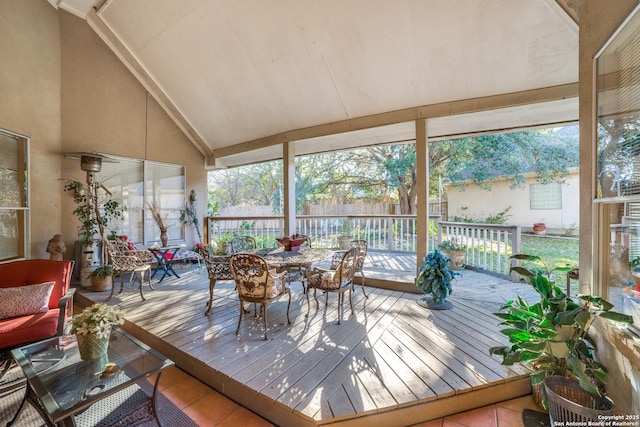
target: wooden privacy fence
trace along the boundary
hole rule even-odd
[[[313,247],[330,248],[338,247],[339,236],[348,236],[352,239],[362,239],[368,242],[369,250],[392,252],[417,252],[416,215],[302,215],[297,217],[296,226],[297,233],[310,236]],[[454,239],[467,246],[465,265],[507,276],[512,263],[510,256],[520,252],[520,226],[463,223],[442,221],[439,216],[429,216],[428,251],[432,250],[441,242],[448,239]],[[206,242],[221,244],[237,235],[247,235],[255,238],[259,247],[277,247],[276,238],[284,235],[284,218],[280,216],[267,216],[233,217],[208,217],[206,223]]]

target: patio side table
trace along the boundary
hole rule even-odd
[[[173,268],[173,263],[176,257],[176,254],[181,250],[182,246],[165,246],[167,247],[153,248],[148,248],[157,260],[157,265],[152,274],[150,278],[153,278],[159,270],[162,270],[163,274],[158,283],[162,282],[166,276],[174,275],[175,277],[180,278]]]
[[[28,401],[40,415],[48,426],[75,426],[77,421],[79,425],[95,425],[97,420],[118,422],[122,425],[130,425],[143,420],[156,420],[158,424],[162,425],[157,413],[156,404],[157,389],[162,370],[175,364],[170,360],[119,328],[113,328],[107,355],[101,358],[86,361],[80,359],[77,342],[73,341],[65,345],[60,344],[66,337],[57,337],[38,342],[12,350],[12,355],[22,369],[27,381],[27,389],[21,405],[13,419],[7,426],[12,425],[18,418]],[[139,387],[134,386],[154,374],[158,373],[151,397]],[[119,369],[115,372],[106,372],[105,367],[107,361],[115,364]]]

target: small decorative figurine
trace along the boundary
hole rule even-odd
[[[50,253],[50,260],[56,260],[60,261],[63,260],[63,256],[66,251],[66,247],[64,242],[62,240],[60,234],[55,234],[52,239],[49,240],[46,252]]]

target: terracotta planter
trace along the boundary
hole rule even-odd
[[[160,232],[160,238],[162,245],[162,247],[166,247],[168,242],[168,235],[166,230]]]
[[[92,291],[100,292],[112,289],[113,283],[112,276],[108,276],[102,277],[91,275],[91,287]]]
[[[533,226],[533,230],[534,234],[546,234],[546,230],[547,230],[545,223],[534,223]]]
[[[466,250],[460,250],[456,251],[442,251],[449,259],[449,268],[453,270],[460,270],[464,269],[464,259],[466,254]]]

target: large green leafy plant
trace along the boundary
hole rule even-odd
[[[633,323],[630,316],[613,311],[613,305],[601,298],[589,295],[578,295],[579,303],[575,301],[549,280],[549,271],[546,267],[546,275],[540,272],[533,272],[523,267],[514,267],[510,269],[523,276],[540,296],[540,301],[530,304],[520,297],[505,303],[495,315],[503,320],[501,324],[507,327],[500,331],[508,337],[511,345],[490,348],[490,353],[503,356],[502,364],[507,365],[522,362],[530,362],[532,384],[540,384],[547,375],[575,376],[583,389],[596,394],[601,393],[607,380],[606,368],[595,360],[596,346],[588,331],[597,316],[623,323]],[[511,258],[531,261],[540,260],[537,256],[518,254]]]
[[[78,233],[79,239],[84,246],[91,246],[98,235],[101,243],[101,259],[106,263],[106,241],[108,228],[114,221],[123,219],[123,213],[124,207],[119,201],[112,198],[112,194],[101,182],[90,180],[86,185],[74,180],[68,180],[65,185],[64,190],[73,192],[74,201],[76,204],[76,208],[73,212],[77,217],[80,222],[78,229]],[[104,277],[108,271],[105,264],[96,274]],[[111,233],[115,233],[114,229]]]
[[[424,258],[424,263],[420,268],[416,282],[416,286],[424,293],[431,296],[436,303],[442,303],[452,292],[452,282],[457,274],[449,269],[449,258],[436,249]]]

